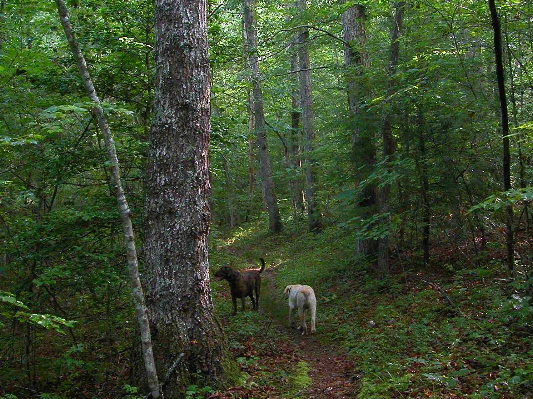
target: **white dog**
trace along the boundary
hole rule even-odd
[[[307,334],[306,313],[309,312],[311,319],[311,334],[316,331],[315,325],[316,309],[316,297],[313,288],[307,285],[288,285],[283,292],[288,295],[289,301],[289,326],[292,327],[293,323],[292,315],[297,308],[300,321],[300,326],[297,328],[302,331],[302,335]]]

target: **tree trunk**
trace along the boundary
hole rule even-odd
[[[491,17],[494,36],[494,47],[496,70],[501,116],[501,122],[503,149],[503,187],[505,192],[511,190],[510,153],[509,128],[509,121],[507,101],[505,87],[505,80],[503,62],[502,47],[501,30],[499,18],[494,0],[488,0]],[[511,205],[506,206],[506,234],[507,256],[507,263],[508,269],[512,272],[514,269],[514,254],[513,209]]]
[[[256,183],[256,154],[255,156],[256,140],[252,137],[248,137],[248,163],[249,169],[248,174],[249,178],[248,191],[248,202],[246,214],[246,220],[248,220],[248,216],[253,212],[253,202]],[[248,96],[248,103],[247,107],[248,111],[248,132],[254,132],[255,120],[252,108],[252,101],[250,93]]]
[[[156,37],[156,64],[154,114],[150,136],[150,147],[146,179],[146,210],[145,261],[148,291],[147,300],[155,345],[155,357],[159,370],[165,370],[166,378],[164,389],[165,395],[170,398],[183,397],[186,387],[191,384],[220,386],[226,377],[227,355],[221,328],[215,319],[209,284],[209,273],[207,241],[210,215],[208,199],[210,191],[208,160],[210,121],[210,79],[206,24],[206,0],[184,2],[176,0],[156,0],[155,7]]]
[[[6,30],[5,29],[5,15],[4,13],[6,1],[4,0],[0,0],[0,50],[2,49],[5,38],[5,34]]]
[[[509,34],[506,30],[505,38],[506,46],[508,74],[510,78],[509,80],[510,94],[510,100],[512,108],[512,116],[513,124],[515,128],[519,126],[518,117],[518,111],[515,81],[513,68],[514,62],[512,51],[509,41]],[[526,188],[528,184],[526,177],[526,172],[527,168],[526,161],[527,157],[524,154],[521,141],[516,139],[518,168],[518,180],[520,188]],[[529,223],[530,219],[530,208],[528,201],[524,201],[523,208],[520,219],[513,222],[517,227],[520,223],[521,217],[524,216],[525,228],[526,235],[529,236],[530,227]],[[520,73],[521,69],[519,67],[517,71]]]
[[[417,105],[417,118],[419,153],[417,161],[417,167],[420,180],[420,186],[422,209],[422,239],[423,261],[424,265],[428,265],[430,260],[430,241],[431,219],[431,204],[429,196],[429,185],[426,149],[425,124],[424,117],[421,107]]]
[[[391,34],[391,41],[389,57],[389,62],[387,69],[389,80],[387,84],[387,97],[390,102],[395,90],[395,76],[399,59],[399,39],[402,27],[405,2],[401,1],[394,3],[394,16],[392,21]],[[386,174],[392,172],[392,168],[391,159],[395,151],[395,145],[392,133],[392,114],[389,108],[391,104],[386,104],[382,120],[381,132],[383,144],[382,151]],[[378,239],[378,269],[382,277],[388,275],[390,268],[390,257],[389,236],[388,234]],[[390,184],[384,184],[379,191],[379,211],[382,216],[381,223],[385,223],[390,225]]]
[[[236,227],[237,223],[238,216],[236,208],[236,201],[234,191],[233,179],[230,170],[227,157],[225,154],[221,154],[221,159],[224,171],[224,175],[225,181],[224,188],[226,195],[228,207],[228,223],[230,228]]]
[[[256,31],[252,5],[254,0],[243,0],[243,20],[245,47],[250,66],[253,89],[253,111],[255,123],[255,130],[257,137],[257,141],[260,170],[263,187],[263,194],[269,215],[269,230],[274,233],[281,231],[282,226],[275,191],[268,149],[263,101],[259,63],[257,48]]]
[[[298,84],[298,77],[297,72],[299,67],[299,63],[297,47],[299,40],[299,36],[295,34],[291,41],[290,47],[291,51],[291,132],[290,136],[289,151],[290,167],[296,171],[300,171],[302,167],[301,156],[301,134],[300,121],[301,117],[300,96]],[[291,192],[293,210],[295,220],[306,211],[305,210],[303,189],[304,185],[300,177],[293,176],[289,181]]]
[[[376,162],[376,149],[374,144],[375,140],[372,130],[360,130],[362,115],[359,105],[359,98],[364,93],[364,89],[358,82],[363,74],[365,68],[369,67],[368,55],[364,50],[367,40],[364,22],[366,17],[364,6],[356,4],[345,11],[342,15],[342,20],[344,47],[344,61],[346,69],[346,85],[348,97],[348,101],[352,130],[352,160],[353,158],[356,189],[368,178]],[[377,202],[376,197],[377,189],[374,184],[366,184],[360,191],[358,202],[363,217],[370,217],[375,211]],[[375,255],[377,251],[377,241],[373,239],[358,239],[356,245],[356,252],[360,255]],[[341,0],[342,5],[347,0]]]
[[[101,104],[91,79],[87,65],[71,26],[67,9],[63,0],[56,0],[59,16],[68,42],[77,64],[86,91],[93,104],[93,112],[96,118],[106,146],[110,169],[111,182],[116,192],[117,201],[125,239],[130,279],[137,318],[140,328],[142,351],[149,386],[152,398],[160,398],[161,394],[153,354],[151,334],[142,286],[140,281],[137,254],[134,235],[129,208],[122,185],[120,176],[119,163],[113,138]]]
[[[311,73],[308,47],[309,37],[309,29],[303,26],[300,31],[299,40],[299,78],[300,94],[301,118],[303,133],[303,158],[305,169],[305,197],[307,210],[309,231],[319,231],[321,228],[321,220],[316,199],[316,160],[313,154],[315,138],[313,103],[311,84]],[[297,8],[300,12],[305,12],[307,8],[307,0],[298,0],[296,4]]]
[[[255,180],[256,176],[255,165],[256,164],[255,159],[255,155],[254,148],[256,147],[254,138],[248,138],[248,163],[249,167],[248,174],[249,178],[248,191],[248,204],[246,210],[245,220],[248,221],[248,216],[252,213],[253,209],[253,200],[255,188]],[[253,131],[253,126],[250,130],[248,131]]]

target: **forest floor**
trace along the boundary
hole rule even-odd
[[[297,330],[288,328],[288,307],[286,298],[282,294],[283,288],[275,285],[275,270],[271,268],[264,271],[260,313],[245,318],[252,322],[258,322],[261,326],[259,332],[248,335],[237,334],[238,344],[230,345],[246,377],[242,385],[232,387],[225,391],[213,393],[209,398],[295,398],[320,399],[335,398],[339,399],[356,397],[357,373],[352,362],[342,347],[326,340],[320,336],[321,326],[317,325],[317,333],[312,335],[303,335]],[[230,303],[232,299],[227,291],[220,294]],[[225,319],[224,324],[232,323],[232,319]],[[233,328],[228,328],[230,336]],[[245,313],[252,314],[248,309]]]
[[[214,270],[223,265],[232,265],[235,269],[259,268],[258,257],[264,257],[268,263],[263,278],[259,312],[250,311],[250,300],[246,299],[246,310],[232,317],[232,303],[227,281],[212,281],[215,308],[225,333],[228,347],[241,370],[238,381],[224,391],[211,391],[206,395],[189,395],[187,399],[213,398],[271,399],[382,398],[487,399],[533,399],[533,369],[531,365],[533,313],[530,285],[525,278],[510,279],[500,253],[495,250],[472,255],[465,247],[435,249],[431,267],[423,266],[413,253],[397,256],[391,275],[384,279],[375,274],[373,266],[354,257],[349,235],[334,226],[319,234],[302,234],[301,229],[288,227],[282,234],[270,235],[251,225],[227,235],[219,234],[211,243],[210,262]],[[305,336],[288,327],[288,303],[283,291],[286,284],[308,284],[314,287],[318,300],[316,334]]]

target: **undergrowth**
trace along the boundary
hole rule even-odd
[[[533,307],[522,282],[505,279],[505,269],[497,263],[455,266],[437,265],[431,268],[416,267],[416,262],[409,268],[398,266],[387,279],[379,279],[372,265],[354,256],[354,243],[350,235],[333,226],[320,233],[301,234],[302,226],[288,225],[280,235],[270,235],[251,224],[226,235],[217,233],[211,244],[217,251],[211,251],[212,268],[228,263],[242,267],[258,267],[257,257],[264,257],[270,266],[276,269],[276,283],[279,288],[289,284],[308,284],[313,286],[318,298],[317,335],[322,341],[339,345],[351,355],[360,379],[358,397],[364,399],[420,397],[431,398],[491,398],[525,399],[533,396],[533,366],[530,360],[533,354]],[[267,318],[250,322],[249,318],[265,317],[257,314],[245,313],[225,324],[232,347],[245,373],[259,363],[261,351],[250,351],[250,338],[260,334],[270,334]],[[262,370],[264,384],[295,384],[299,380],[291,370]],[[216,300],[219,314],[229,314],[231,298]],[[285,317],[287,313],[272,306],[273,317]],[[224,291],[219,283],[214,283],[217,296]],[[267,295],[282,296],[279,292]]]
[[[239,311],[236,316],[229,316],[232,311],[231,298],[221,298],[216,305],[216,310],[224,328],[229,348],[240,368],[241,372],[240,380],[236,386],[229,389],[226,396],[213,396],[219,398],[284,398],[297,399],[306,397],[298,395],[311,383],[305,362],[295,362],[294,348],[287,344],[288,341],[273,324],[270,312],[252,312],[248,309],[244,312]],[[216,287],[221,291],[221,287]]]

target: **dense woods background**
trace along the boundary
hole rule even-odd
[[[502,111],[496,73],[494,30],[488,3],[481,1],[310,1],[286,2],[215,0],[208,2],[209,47],[212,79],[210,164],[211,186],[210,268],[229,263],[241,268],[263,256],[280,269],[276,278],[282,283],[312,283],[319,294],[324,339],[333,339],[350,353],[361,371],[360,398],[417,397],[527,398],[532,395],[531,337],[533,317],[531,278],[531,201],[533,4],[525,0],[497,1],[510,132],[502,134]],[[139,374],[134,317],[121,230],[102,139],[52,2],[5,0],[0,2],[0,393],[1,397],[115,397],[134,393]],[[143,243],[144,191],[148,136],[153,111],[154,65],[153,5],[151,1],[70,0],[71,19],[115,139],[122,176],[140,249]],[[243,9],[254,16],[243,25]],[[215,294],[225,286],[214,284]]]

